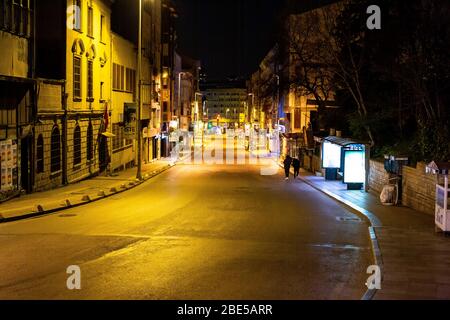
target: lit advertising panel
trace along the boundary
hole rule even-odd
[[[325,168],[340,168],[341,166],[341,157],[342,147],[338,145],[331,143],[327,141],[324,141],[323,146],[322,163],[322,167]]]
[[[346,150],[344,153],[345,162],[344,169],[344,184],[361,184],[365,183],[365,177],[366,179],[365,170],[365,152],[363,151]]]

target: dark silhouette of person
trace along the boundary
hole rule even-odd
[[[290,169],[292,162],[292,158],[288,155],[287,155],[284,161],[284,168],[285,170],[286,180],[288,180],[290,175]]]
[[[300,168],[300,160],[298,158],[294,158],[292,162],[292,165],[294,169],[294,179],[295,179],[299,176]]]

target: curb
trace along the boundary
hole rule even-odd
[[[372,243],[372,251],[375,262],[376,265],[380,267],[381,271],[381,275],[383,278],[383,265],[382,256],[377,237],[375,229],[373,226],[369,227],[370,238]],[[378,290],[374,289],[368,289],[361,299],[362,300],[373,300],[374,297]]]
[[[62,200],[66,204],[59,207],[46,210],[42,205],[38,205],[39,210],[21,215],[13,217],[5,218],[0,214],[0,224],[18,221],[33,218],[44,216],[63,211],[67,209],[75,208],[102,200],[125,192],[133,189],[143,184],[149,180],[159,175],[172,168],[174,166],[168,165],[159,170],[154,171],[141,181],[129,183],[128,185],[124,185],[124,188],[111,187],[110,192],[108,193],[99,194],[94,197],[86,195],[78,203],[72,204],[67,200]]]
[[[300,175],[299,174],[299,179],[303,182],[307,184],[311,187],[325,194],[329,197],[341,203],[356,212],[369,222],[370,225],[369,230],[369,237],[372,245],[371,247],[375,265],[379,266],[381,270],[381,275],[383,275],[383,263],[381,251],[375,229],[376,228],[382,227],[381,221],[377,218],[375,214],[361,207],[356,205],[334,193],[327,190],[322,189]],[[373,300],[374,297],[378,290],[376,289],[368,289],[361,299],[362,300]],[[279,166],[284,169],[284,167],[282,164],[278,163]]]

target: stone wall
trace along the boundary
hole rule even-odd
[[[98,149],[98,136],[101,123],[101,119],[94,119],[84,118],[86,119],[74,120],[68,120],[67,145],[68,155],[67,159],[68,169],[68,183],[73,183],[84,179],[96,174],[99,170]],[[77,165],[74,164],[74,131],[77,125],[79,125],[81,130],[81,163]],[[94,158],[91,160],[87,160],[87,136],[88,126],[91,121],[93,128],[93,148],[92,150]]]
[[[98,136],[102,120],[101,115],[91,116],[78,117],[81,119],[71,119],[67,121],[67,137],[63,137],[63,126],[61,116],[57,116],[40,119],[40,123],[35,126],[35,154],[37,154],[37,140],[41,134],[44,142],[44,168],[43,172],[36,172],[35,179],[34,191],[43,191],[56,188],[61,186],[63,182],[63,158],[61,154],[61,170],[57,172],[51,172],[51,135],[52,131],[55,126],[59,127],[61,138],[61,153],[63,152],[63,144],[67,142],[67,177],[68,183],[74,183],[99,173],[99,155]],[[74,129],[79,124],[81,131],[81,163],[77,165],[74,164]],[[93,157],[92,161],[87,159],[87,131],[90,121],[93,127]]]
[[[384,186],[389,183],[389,175],[386,171],[384,167],[384,163],[379,161],[374,160],[370,160],[369,184],[369,190],[375,193],[380,194],[383,189]]]
[[[418,211],[433,215],[435,210],[435,193],[437,178],[433,175],[429,175],[425,173],[426,164],[419,162],[415,168],[407,166],[403,167],[402,194],[402,205],[407,206]],[[372,160],[370,162],[369,185],[370,190],[377,194],[380,194],[384,186],[389,183],[389,174],[385,171],[383,162]]]
[[[314,155],[312,158],[312,168],[314,173],[317,172],[322,172],[322,168],[321,166],[322,162],[320,157]]]
[[[426,174],[425,171],[426,165],[423,163],[418,163],[416,168],[408,167],[403,167],[403,181],[402,185],[403,189],[402,198],[403,205],[407,206],[419,211],[429,214],[434,215],[435,209],[435,198],[437,178],[435,175]]]
[[[310,172],[314,173],[318,172],[322,172],[321,164],[321,160],[320,157],[313,155],[315,156],[312,156],[304,155],[303,164],[303,168],[310,171]]]
[[[429,214],[434,216],[435,210],[436,186],[438,177],[430,174],[426,174],[426,163],[418,163],[415,168],[407,166],[403,167],[402,196],[402,205],[409,207],[415,210]],[[369,185],[369,190],[378,195],[381,193],[384,186],[389,183],[389,176],[384,167],[384,162],[374,160],[370,160]],[[314,173],[321,172],[321,164],[320,157],[316,156],[310,156],[304,155],[304,168]]]
[[[58,171],[60,172],[51,173],[51,134],[54,127],[56,126],[60,129],[60,133],[62,133],[62,121],[59,119],[56,120],[48,119],[41,120],[40,122],[35,128],[35,148],[37,148],[37,140],[40,135],[42,135],[44,143],[44,168],[43,172],[36,172],[35,177],[35,182],[34,191],[42,191],[51,189],[56,188],[62,185],[62,170]],[[37,155],[37,149],[33,152]]]

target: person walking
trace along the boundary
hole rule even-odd
[[[290,173],[290,169],[292,164],[292,158],[288,155],[287,155],[284,161],[284,168],[286,177],[285,180],[289,180]]]
[[[295,179],[299,176],[300,168],[300,160],[298,158],[294,158],[292,162],[292,163],[294,170],[294,179]]]

